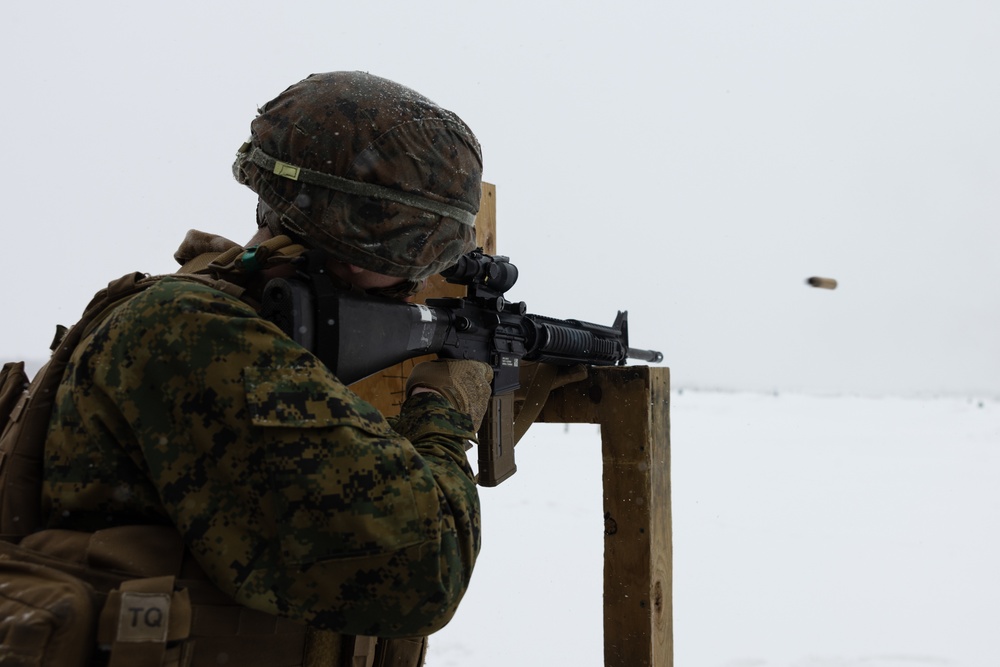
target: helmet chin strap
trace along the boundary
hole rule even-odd
[[[415,280],[409,279],[392,286],[379,288],[372,288],[365,291],[370,295],[402,301],[420,292],[426,286],[427,280]]]
[[[258,229],[266,227],[272,235],[276,237],[287,233],[282,226],[280,216],[261,199],[259,197],[256,212]]]

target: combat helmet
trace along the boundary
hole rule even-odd
[[[254,191],[280,229],[271,231],[289,234],[308,246],[326,249],[334,258],[380,273],[416,281],[442,271],[475,246],[474,220],[481,196],[482,158],[480,144],[468,126],[458,117],[413,90],[386,79],[363,72],[336,72],[312,75],[289,88],[262,107],[251,125],[251,137],[241,148],[232,169],[237,180]]]

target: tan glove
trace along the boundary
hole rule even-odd
[[[410,396],[413,389],[423,387],[437,391],[448,399],[456,409],[470,415],[476,430],[478,430],[485,414],[491,394],[492,368],[486,363],[470,360],[439,359],[432,361],[423,362],[415,366],[406,383],[406,396]]]

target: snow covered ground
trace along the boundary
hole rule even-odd
[[[995,398],[861,398],[684,391],[672,395],[672,444],[675,665],[688,667],[996,667],[1000,662],[1000,402]],[[518,473],[498,488],[482,490],[484,545],[471,588],[453,623],[431,638],[428,667],[539,665],[599,666],[603,661],[602,614],[603,523],[599,432],[596,426],[539,424],[518,445]]]

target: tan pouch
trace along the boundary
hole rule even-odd
[[[12,667],[82,667],[88,663],[92,650],[97,615],[93,605],[93,590],[90,585],[73,576],[46,566],[0,558],[0,664]]]

